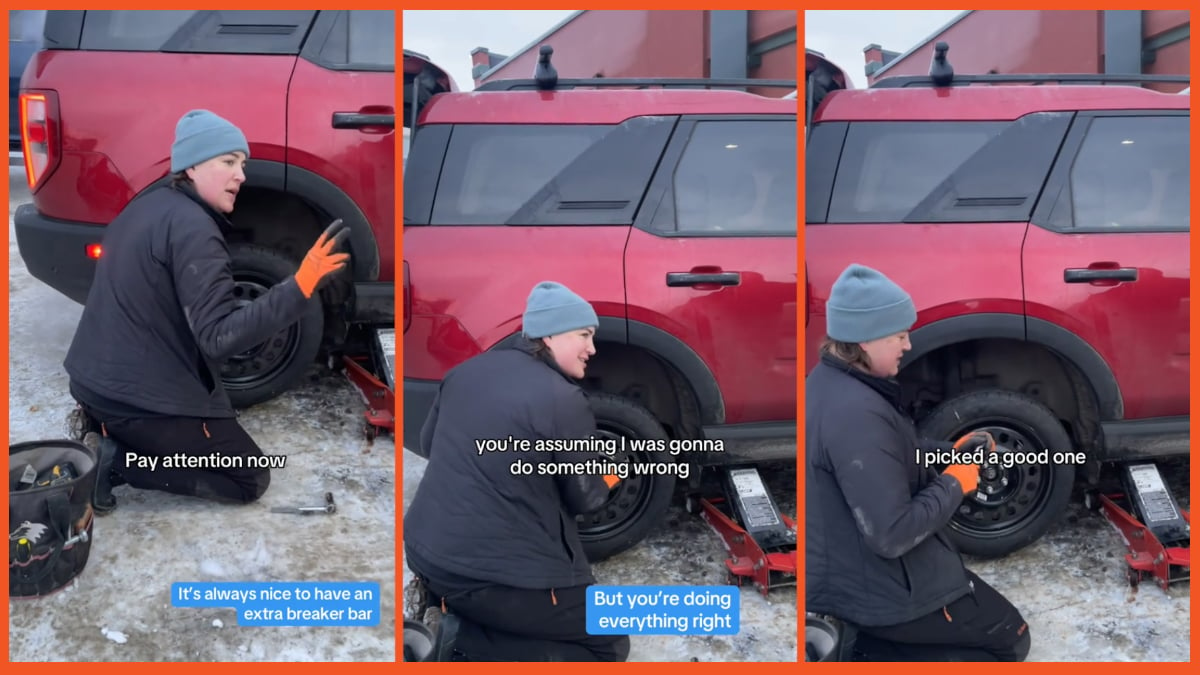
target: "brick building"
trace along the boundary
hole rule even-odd
[[[949,44],[948,58],[956,73],[967,74],[1071,73],[1189,75],[1190,13],[1185,10],[975,10],[964,12],[916,45],[902,53],[887,50],[875,43],[864,48],[865,72],[869,84],[890,76],[928,74],[935,43],[942,40]],[[1153,88],[1171,92],[1181,90],[1182,84],[1154,84]]]
[[[541,44],[554,47],[552,61],[561,77],[642,77],[796,79],[797,45],[797,12],[785,10],[579,10],[512,55],[493,54],[484,46],[471,51],[475,85],[500,79],[531,78]],[[782,96],[791,93],[777,88],[760,91],[767,96]]]

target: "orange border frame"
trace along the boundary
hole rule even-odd
[[[1008,3],[988,2],[974,9],[1067,9],[1095,11],[1102,8],[1086,3],[1065,2],[1061,1],[1049,3]],[[1016,666],[1020,670],[1028,669],[1041,671],[1061,669],[1066,670],[1086,670],[1093,672],[1115,671],[1121,666],[1105,665],[1111,662],[1074,662],[1057,665],[1053,663],[1043,662]],[[852,6],[828,0],[810,0],[803,9],[871,9],[892,10],[898,8],[887,3],[877,2],[858,3]],[[902,664],[890,667],[896,671],[928,672],[944,668],[961,669],[961,665]],[[1200,389],[1200,377],[1192,370],[1190,382],[1190,414],[1194,417],[1197,411],[1198,393]],[[1194,668],[1178,663],[1149,663],[1145,664],[1159,672],[1193,672]],[[803,379],[798,382],[798,437],[802,444],[804,436],[803,406],[804,396]],[[1009,670],[1014,667],[1002,664],[970,664],[972,671],[999,672],[1000,667]],[[801,317],[797,316],[798,349],[802,355],[806,353],[805,338]],[[1192,11],[1200,7],[1184,3],[1174,2],[1154,9],[1178,9]],[[1191,489],[1189,496],[1189,505],[1194,503],[1197,465],[1190,465]],[[1196,641],[1194,622],[1190,621],[1189,632],[1190,656],[1195,655]],[[803,161],[801,161],[799,200],[799,213],[804,213],[803,179]],[[1190,318],[1191,344],[1196,344],[1197,313],[1192,313]],[[797,465],[797,486],[804,486],[804,461],[799,461]],[[803,495],[800,495],[797,518],[803,538]],[[804,262],[804,237],[798,237],[797,246],[798,261]],[[1190,245],[1190,258],[1194,261],[1196,257],[1196,240],[1191,240]],[[1197,64],[1197,53],[1194,49],[1190,55],[1191,67]],[[864,667],[859,664],[834,667],[860,670]],[[1191,149],[1192,167],[1197,166],[1195,146]],[[1191,291],[1196,291],[1197,283],[1194,277],[1191,281]],[[904,9],[934,9],[927,5]],[[799,569],[803,570],[803,556],[799,556]],[[1196,201],[1192,202],[1192,214],[1196,214]],[[1046,635],[1041,639],[1052,640],[1052,635]],[[1196,124],[1193,120],[1191,128],[1194,132]],[[803,588],[803,578],[799,584]],[[1039,639],[1036,633],[1034,639]]]
[[[402,612],[403,590],[400,586],[402,563],[402,479],[398,474],[395,488],[397,509],[395,537],[396,575],[394,591],[397,616],[393,618],[398,626],[395,644],[395,653],[398,660],[402,652]],[[8,322],[8,273],[0,277],[0,294],[3,298],[3,311],[0,315],[0,374],[7,383],[9,363]],[[404,9],[442,9],[444,4],[427,0],[415,0],[410,3],[363,2],[357,6],[375,9],[391,9],[396,11],[397,34],[403,36],[402,15]],[[636,669],[659,672],[670,669],[716,672],[720,669],[727,670],[729,666],[723,663],[691,664],[684,665],[643,663],[615,666],[620,669]],[[803,32],[803,9],[846,9],[844,3],[816,0],[801,7],[799,3],[763,3],[762,8],[794,9],[798,11],[797,32]],[[660,2],[642,4],[606,3],[598,7],[606,9],[693,9],[683,3]],[[398,391],[395,436],[400,447],[397,452],[396,472],[402,474],[403,415],[400,400],[402,393]],[[93,666],[98,672],[134,673],[144,670],[149,672],[152,667],[120,662]],[[517,667],[502,665],[487,666],[488,670],[494,672],[511,669],[524,673],[541,670],[558,673],[562,666],[523,664]],[[803,378],[797,377],[798,459],[804,433],[803,409],[804,399]],[[396,212],[403,213],[402,143],[396,149],[395,158],[397,169]],[[745,664],[759,672],[792,672],[807,665],[785,663],[776,664]],[[397,667],[405,669],[408,665],[383,664],[357,664],[344,666],[353,670],[385,672]],[[3,639],[4,662],[9,662],[9,637],[7,629],[8,605],[6,601],[0,608],[6,626]],[[266,662],[230,663],[232,670],[258,673]],[[269,2],[247,3],[245,9],[296,8],[293,4]],[[988,3],[978,8],[1028,8],[1043,9],[1048,7],[1043,3],[1017,5]],[[805,355],[803,321],[797,314],[797,352]],[[1192,414],[1196,412],[1197,391],[1200,386],[1200,377],[1193,373],[1191,382]],[[1183,665],[1153,664],[1157,671],[1191,672],[1191,668]],[[162,6],[150,3],[125,2],[116,7],[131,9],[156,9]],[[289,668],[294,672],[324,672],[322,665],[298,664]],[[1093,10],[1098,8],[1079,4],[1060,2],[1052,4],[1052,8]],[[42,665],[38,669],[47,672],[78,668],[72,663],[61,665]],[[1117,667],[1091,664],[1072,664],[1064,667],[1097,670],[1114,669]],[[797,266],[804,259],[804,236],[797,236]],[[885,3],[863,3],[857,6],[864,9],[896,9]],[[204,664],[184,662],[179,664],[185,671],[200,672]],[[397,236],[395,253],[398,261],[403,261],[403,236]],[[803,462],[797,462],[797,486],[800,491],[804,480]],[[485,3],[463,3],[460,7],[467,9],[494,9]],[[469,672],[473,671],[468,664],[432,667]],[[798,498],[796,519],[802,529],[804,501]],[[0,427],[8,434],[7,396],[4,403],[5,414],[0,419]],[[403,372],[403,341],[397,348],[398,371]],[[402,108],[402,86],[396,86],[396,109]],[[803,162],[798,152],[797,161],[801,188],[803,184]],[[582,670],[600,670],[601,664],[570,666]],[[395,307],[397,317],[403,312],[402,298],[398,293]],[[907,665],[899,668],[927,671],[930,665]],[[530,9],[556,8],[555,5],[525,4]],[[803,213],[803,190],[799,189],[798,213]],[[1043,663],[1024,667],[1042,670],[1054,668]],[[1197,326],[1197,317],[1193,314],[1190,325],[1194,336]],[[798,646],[803,632],[798,620],[796,630]],[[973,670],[987,670],[999,667],[972,665]],[[1197,470],[1193,465],[1191,471],[1192,484],[1196,484]],[[6,13],[0,21],[7,33],[8,18]],[[1194,9],[1180,3],[1172,3],[1176,9]],[[798,597],[802,597],[803,577],[799,580]],[[861,666],[845,665],[834,668],[861,669]],[[8,504],[6,499],[1,511],[7,516]],[[4,596],[7,601],[7,580],[4,580]],[[797,73],[800,73],[800,54],[798,49]],[[802,554],[798,561],[801,571],[804,563]],[[1195,639],[1193,630],[1191,642],[1194,651]],[[1192,53],[1192,65],[1196,63],[1196,54]],[[4,118],[8,118],[8,109],[5,105]],[[3,194],[9,196],[6,182]],[[7,51],[2,58],[7,65]],[[8,242],[7,230],[4,241]],[[1191,249],[1194,256],[1195,243]]]

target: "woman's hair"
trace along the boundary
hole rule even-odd
[[[175,173],[171,175],[170,183],[172,187],[178,187],[184,185],[190,185],[193,181],[186,175],[186,170]]]
[[[820,347],[820,352],[846,362],[851,365],[866,370],[870,369],[869,357],[858,343],[853,343],[838,341],[826,336]]]
[[[553,361],[553,357],[550,349],[541,338],[531,338],[523,335],[520,339],[524,342],[524,346],[527,351],[535,356]]]

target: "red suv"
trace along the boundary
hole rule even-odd
[[[852,261],[882,270],[912,295],[919,314],[900,376],[907,404],[924,435],[951,440],[972,429],[987,428],[1007,450],[1032,454],[1033,463],[984,467],[979,488],[952,522],[952,535],[966,553],[997,557],[1038,539],[1068,504],[1077,473],[1094,481],[1103,462],[1189,453],[1189,97],[1125,85],[1158,82],[1160,87],[1183,88],[1187,77],[1079,75],[950,75],[942,62],[947,46],[939,43],[930,76],[885,79],[868,90],[847,90],[840,70],[812,52],[807,55],[812,111],[806,148],[806,340],[809,369],[816,363],[825,328],[824,306],[835,278]]]
[[[415,54],[405,54],[406,100],[417,117],[404,173],[404,388],[405,446],[413,448],[441,378],[453,367],[476,354],[512,343],[519,335],[522,311],[530,289],[542,279],[561,282],[591,301],[601,319],[586,382],[601,432],[634,439],[723,439],[725,452],[633,453],[632,461],[708,464],[796,458],[796,100],[725,88],[716,82],[613,79],[493,82],[468,93],[454,92],[444,72]],[[671,499],[675,476],[665,475],[623,481],[604,508],[581,519],[581,533],[591,559],[601,559],[634,545],[655,525]],[[740,89],[793,91],[795,82],[739,82]]]
[[[302,256],[330,220],[341,217],[351,228],[352,269],[323,292],[324,308],[316,307],[300,322],[261,345],[229,361],[221,376],[234,405],[246,406],[274,397],[294,384],[323,350],[337,350],[353,323],[390,324],[394,316],[394,62],[395,24],[393,11],[171,11],[47,11],[42,49],[32,58],[21,80],[20,101],[22,146],[33,202],[19,206],[14,219],[19,250],[31,274],[80,304],[86,300],[105,227],[131,200],[168,181],[170,150],[178,117],[192,108],[207,108],[237,124],[248,138],[251,156],[232,219],[237,231],[229,238],[235,279],[248,299],[294,272]]]

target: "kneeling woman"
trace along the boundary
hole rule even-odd
[[[537,469],[537,464],[585,462],[598,456],[582,452],[481,452],[481,441],[516,439],[530,442],[587,439],[597,431],[585,393],[578,385],[595,350],[593,341],[599,318],[589,303],[559,283],[543,281],[531,290],[523,316],[523,340],[516,348],[487,351],[454,368],[445,376],[421,434],[421,447],[411,449],[429,461],[404,521],[405,560],[435,600],[462,620],[455,642],[461,661],[624,661],[629,651],[628,636],[589,635],[586,630],[586,588],[595,581],[578,534],[574,517],[602,507],[616,478]],[[535,464],[532,475],[511,470],[517,460]]]

